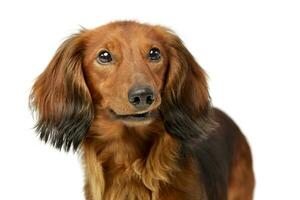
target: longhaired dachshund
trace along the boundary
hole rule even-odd
[[[170,30],[161,26],[155,26],[129,21],[121,21],[112,23],[90,30],[85,29],[67,39],[59,48],[46,69],[37,79],[33,86],[30,98],[31,107],[37,114],[36,131],[42,140],[50,143],[58,149],[80,151],[84,162],[85,180],[85,196],[87,200],[249,200],[253,199],[254,179],[250,149],[238,126],[225,114],[211,105],[205,73],[179,38]]]

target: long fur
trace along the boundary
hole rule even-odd
[[[91,31],[85,30],[71,37],[62,44],[44,72],[39,76],[34,85],[30,97],[31,108],[37,112],[36,130],[42,140],[49,142],[58,149],[71,150],[83,149],[83,163],[86,175],[85,194],[87,200],[112,199],[141,199],[145,200],[180,199],[203,199],[215,200],[252,199],[254,183],[250,150],[239,129],[230,118],[220,111],[211,106],[205,72],[198,64],[179,38],[170,30],[160,26],[151,26],[134,22],[116,22]],[[106,30],[108,34],[120,29],[133,30],[134,35],[139,30],[146,34],[154,34],[166,51],[166,66],[162,82],[161,97],[161,103],[158,109],[159,114],[154,122],[144,127],[129,127],[109,117],[106,111],[100,103],[103,99],[103,94],[97,90],[98,84],[93,82],[92,78],[95,74],[90,72],[85,61],[90,57],[89,52],[98,39],[90,39],[99,31],[102,35]],[[245,180],[245,184],[238,184]]]
[[[57,148],[61,149],[63,147],[67,152],[72,146],[75,151],[84,139],[93,119],[93,107],[91,98],[87,87],[84,80],[84,76],[82,70],[82,59],[83,43],[82,38],[78,35],[73,35],[60,46],[55,55],[44,72],[39,76],[32,89],[30,100],[31,105],[33,109],[38,111],[37,118],[36,130],[42,140],[46,142],[48,141]]]

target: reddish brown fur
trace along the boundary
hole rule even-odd
[[[238,141],[234,150],[235,154],[232,162],[231,171],[229,179],[229,188],[228,199],[233,200],[237,200],[241,199],[242,196],[244,200],[252,200],[253,198],[253,192],[255,181],[254,175],[252,169],[252,160],[250,152],[250,149],[245,138],[242,134],[238,133],[239,134]]]
[[[153,26],[131,22],[116,22],[91,30],[85,30],[66,41],[60,48],[47,68],[34,85],[31,97],[31,104],[38,112],[38,121],[37,129],[42,139],[51,141],[58,148],[64,147],[67,151],[72,145],[75,150],[81,143],[86,177],[85,192],[87,200],[114,199],[171,200],[175,199],[186,200],[227,199],[232,200],[253,198],[254,178],[250,150],[244,137],[234,123],[223,113],[211,107],[205,74],[177,36],[167,29],[159,26]],[[137,110],[128,101],[128,91],[133,87],[140,84],[151,85],[155,92],[155,100],[147,110],[154,114],[150,122],[125,122],[112,117],[111,112],[121,115],[135,114]],[[101,48],[113,52],[114,60],[107,65],[97,64],[96,57]],[[152,46],[160,49],[162,57],[159,62],[149,62],[146,55]],[[218,169],[220,162],[223,166]],[[220,174],[219,180],[215,177]]]

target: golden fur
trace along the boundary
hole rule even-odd
[[[177,36],[170,30],[160,26],[152,26],[129,21],[112,23],[90,30],[84,30],[65,41],[58,50],[46,69],[38,78],[33,87],[31,95],[31,107],[37,111],[38,122],[36,128],[41,138],[60,149],[73,150],[81,149],[83,153],[83,162],[85,173],[85,195],[87,200],[198,200],[253,199],[254,179],[250,149],[240,130],[228,116],[211,106],[205,73]],[[147,84],[153,91],[153,101],[145,110],[138,109],[129,102],[128,95],[131,88]],[[97,57],[103,49],[112,53],[112,61],[105,63],[100,63]],[[161,58],[153,62],[147,57],[149,50],[154,47],[160,50]],[[141,121],[127,120],[126,116],[140,116],[143,113],[150,113],[151,117]]]

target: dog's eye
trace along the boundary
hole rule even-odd
[[[161,57],[160,50],[157,48],[151,48],[149,52],[149,59],[152,61],[159,61]]]
[[[103,51],[100,51],[97,57],[97,62],[101,64],[106,64],[111,62],[112,61],[112,57],[110,53],[106,50],[101,50]]]

